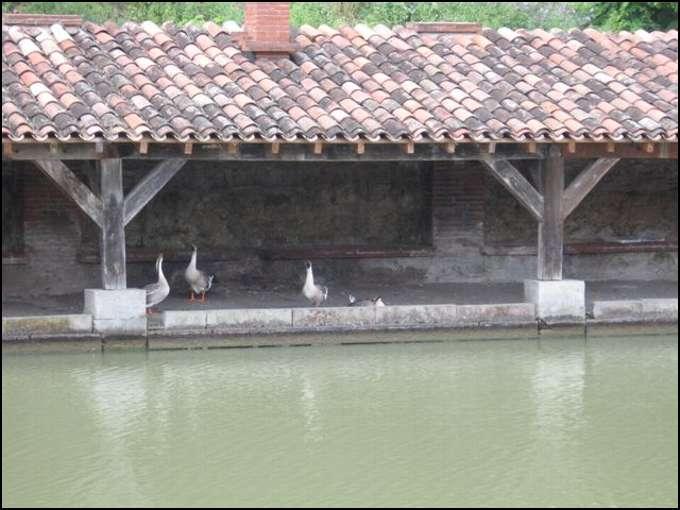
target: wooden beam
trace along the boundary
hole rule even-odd
[[[280,153],[280,143],[278,142],[273,142],[271,145],[271,153],[275,155]]]
[[[2,145],[3,151],[3,157],[8,156],[6,157],[11,157],[14,153],[13,149],[12,142],[8,141],[3,141]]]
[[[413,141],[409,141],[403,145],[404,150],[406,154],[414,154],[415,150],[415,145]]]
[[[141,141],[139,145],[139,153],[143,155],[149,154],[148,153],[149,145],[149,142],[147,141]]]
[[[527,149],[527,152],[531,154],[535,154],[537,151],[537,146],[536,142],[529,142]]]
[[[322,154],[323,150],[323,143],[320,141],[316,141],[313,146],[313,153],[317,155],[318,155]]]
[[[100,185],[103,208],[103,224],[101,232],[101,268],[102,284],[104,289],[126,289],[126,253],[124,223],[124,201],[122,179],[122,161],[118,159],[104,159],[98,162],[100,177]]]
[[[124,201],[124,224],[127,225],[143,208],[169,181],[185,164],[187,160],[181,159],[171,159],[163,161],[154,167],[128,194]]]
[[[496,143],[492,143],[494,142],[487,144],[487,152],[490,154],[494,154],[496,151]]]
[[[357,141],[356,150],[357,154],[364,154],[365,152],[365,142],[361,141],[359,141],[358,143]]]
[[[579,174],[564,192],[562,207],[562,219],[565,220],[581,202],[585,197],[619,160],[618,158],[602,158],[597,160]]]
[[[85,214],[101,228],[103,224],[103,209],[102,202],[62,161],[56,160],[36,160],[34,164],[46,175],[68,196],[76,203]]]
[[[573,155],[576,151],[576,142],[574,141],[569,141],[567,145],[568,152]]]
[[[47,143],[21,143],[13,142],[13,154],[3,159],[20,160],[89,160],[112,159],[134,160],[145,159],[149,160],[182,159],[205,161],[315,161],[461,161],[478,160],[482,155],[479,144],[469,143],[455,144],[455,153],[448,152],[447,143],[422,143],[414,144],[414,154],[405,154],[405,143],[373,143],[365,142],[365,154],[357,154],[356,142],[343,144],[324,142],[323,154],[315,155],[307,143],[287,143],[281,142],[280,154],[275,155],[271,154],[271,143],[254,142],[226,143],[194,143],[192,155],[184,155],[184,143],[160,142],[149,142],[147,153],[140,153],[140,142],[105,143],[103,155],[96,153],[94,143],[85,143],[75,142],[62,144],[58,154],[51,154]],[[497,143],[495,156],[506,160],[527,159],[535,160],[544,158],[543,152],[531,153],[526,152],[526,144],[506,143]],[[601,157],[613,157],[609,154]],[[677,144],[670,144],[676,147],[677,154]]]
[[[487,155],[480,160],[487,166],[491,173],[529,212],[537,221],[541,221],[543,213],[543,197],[536,190],[522,175],[515,167],[506,160],[491,157]]]
[[[454,154],[456,150],[456,144],[452,142],[450,142],[446,144],[446,152],[449,154]]]
[[[563,154],[565,158],[576,159],[616,158],[663,159],[678,159],[678,146],[677,142],[666,142],[668,143],[645,144],[623,143],[578,143],[576,153],[569,153],[564,147]],[[652,152],[646,152],[651,147]]]
[[[538,266],[537,275],[539,280],[562,280],[563,254],[563,231],[562,208],[562,195],[564,187],[564,159],[558,146],[552,146],[549,151],[547,160],[543,161],[544,173],[543,218],[539,223],[538,238]]]
[[[184,145],[184,153],[185,155],[189,155],[192,154],[193,150],[193,143],[191,142],[186,142]]]

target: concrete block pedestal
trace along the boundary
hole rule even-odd
[[[557,281],[539,280],[524,280],[524,292],[526,301],[534,304],[536,308],[536,317],[549,322],[556,322],[585,321],[585,282],[577,280],[561,280]]]
[[[109,336],[145,335],[147,330],[146,305],[146,293],[144,289],[123,289],[115,290],[93,289],[84,289],[84,313],[92,315],[94,331]]]

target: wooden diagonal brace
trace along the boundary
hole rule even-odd
[[[124,224],[127,225],[143,208],[169,181],[186,163],[186,159],[169,159],[161,162],[142,179],[127,196],[124,201]]]
[[[544,208],[543,199],[541,195],[522,175],[514,166],[504,159],[497,159],[487,155],[481,159],[496,179],[522,204],[537,221],[542,221]]]
[[[597,160],[579,174],[563,193],[562,204],[562,220],[565,220],[595,186],[619,160],[618,158],[602,158]]]
[[[96,196],[61,160],[35,160],[36,166],[46,175],[76,203],[83,211],[89,217],[102,229],[103,224],[103,207],[101,199]]]

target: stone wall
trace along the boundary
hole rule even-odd
[[[320,258],[315,261],[334,282],[359,282],[516,281],[536,276],[536,256],[493,255],[489,248],[515,246],[535,247],[536,224],[514,198],[477,163],[300,163],[189,162],[127,227],[129,286],[141,286],[154,279],[153,260],[161,249],[166,255],[166,271],[174,285],[181,282],[191,243],[199,244],[203,267],[217,274],[220,280],[247,287],[296,283],[302,273],[301,261],[274,256],[287,250],[343,247],[420,249],[420,256],[380,258]],[[61,294],[99,286],[98,228],[45,177],[28,163],[6,163],[4,171],[20,176],[14,193],[3,193],[3,299],[40,293]],[[677,161],[640,160],[620,162],[579,206],[564,226],[568,242],[639,240],[665,240],[677,243]],[[565,277],[590,279],[677,279],[677,252],[565,256]],[[23,230],[23,264],[6,264],[6,238]],[[154,163],[150,162],[126,162],[124,182],[128,191]],[[70,166],[92,187],[96,189],[94,168],[85,162],[70,162]],[[587,162],[568,161],[567,180],[572,179]],[[20,211],[17,230],[4,220],[16,209]],[[528,177],[532,162],[519,165]]]

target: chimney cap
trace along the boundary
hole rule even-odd
[[[44,26],[55,24],[60,24],[64,26],[81,26],[83,22],[82,17],[78,15],[56,14],[15,13],[3,13],[2,19],[3,24],[8,25]]]
[[[413,30],[420,33],[441,34],[448,34],[452,33],[461,34],[481,34],[482,30],[482,27],[480,23],[472,22],[410,22],[406,24],[406,28]]]

